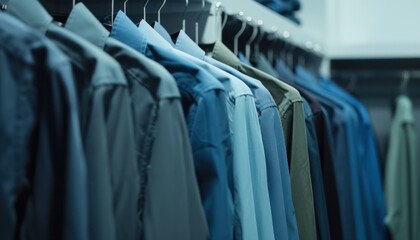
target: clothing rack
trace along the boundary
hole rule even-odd
[[[253,0],[226,0],[224,1],[210,0],[208,1],[214,3],[219,1],[228,14],[236,15],[240,12],[243,12],[244,16],[248,17],[248,16],[257,21],[261,20],[263,29],[267,32],[275,32],[294,46],[304,49],[310,50],[319,55],[323,55],[324,51],[324,44],[318,39],[316,39],[303,31],[302,28],[284,17]],[[237,9],[239,5],[242,9]]]
[[[407,59],[349,59],[331,60],[331,78],[339,84],[355,94],[363,98],[374,99],[387,99],[401,93],[406,93],[410,95],[413,100],[420,100],[420,59],[416,58],[411,58]]]
[[[324,46],[321,41],[312,37],[303,31],[301,26],[299,26],[284,17],[253,0],[231,0],[227,1],[205,0],[173,0],[167,1],[145,0],[141,1],[135,0],[110,0],[106,2],[98,0],[87,0],[82,2],[99,18],[103,18],[109,16],[125,9],[128,16],[136,22],[146,17],[147,22],[152,23],[159,20],[157,12],[161,8],[161,24],[171,33],[176,32],[183,28],[183,19],[185,19],[185,32],[194,39],[198,38],[200,42],[208,43],[218,39],[221,26],[221,22],[217,20],[217,16],[222,11],[231,16],[238,16],[241,11],[243,14],[243,20],[252,19],[246,23],[250,26],[258,25],[264,32],[271,36],[267,38],[274,38],[287,43],[291,46],[294,46],[288,50],[296,51],[296,54],[304,53],[308,56],[311,55],[317,58],[322,58],[324,54]],[[73,1],[65,0],[39,0],[51,14],[62,16],[68,14],[72,7]],[[237,9],[239,5],[242,9]]]

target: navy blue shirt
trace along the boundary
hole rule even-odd
[[[87,171],[80,130],[78,109],[74,81],[69,59],[50,41],[11,16],[0,12],[0,71],[1,75],[0,88],[0,216],[0,239],[66,239],[88,239],[88,208]]]
[[[353,107],[358,115],[358,119],[357,150],[361,163],[363,176],[363,191],[364,195],[367,200],[367,204],[364,205],[366,217],[368,221],[368,235],[370,239],[378,238],[379,239],[385,239],[386,231],[384,221],[386,212],[382,181],[381,180],[379,161],[375,139],[367,110],[361,103],[335,84],[327,79],[320,79],[321,86],[328,90],[338,98],[343,100]]]
[[[366,194],[363,191],[363,172],[357,154],[357,116],[354,110],[347,104],[341,100],[332,96],[330,92],[320,87],[315,82],[312,75],[307,72],[298,65],[296,83],[316,95],[324,106],[329,109],[335,143],[335,154],[337,154],[334,164],[334,168],[336,173],[340,205],[341,218],[343,234],[343,239],[369,239],[367,228],[368,226],[364,211],[367,204]]]

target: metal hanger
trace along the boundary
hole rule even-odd
[[[277,26],[272,26],[271,30],[272,30],[271,34],[273,39],[267,52],[267,57],[270,63],[273,63],[274,61],[274,47],[276,43],[276,36],[278,36],[278,30]]]
[[[235,55],[238,55],[238,42],[239,38],[245,30],[246,26],[246,22],[243,18],[244,13],[243,12],[239,12],[239,16],[238,18],[242,21],[242,25],[240,30],[238,32],[234,37],[234,51]]]
[[[114,12],[115,12],[114,8],[115,4],[115,0],[111,0],[111,26],[113,25],[114,19]],[[75,2],[75,0],[72,1]]]
[[[401,93],[405,93],[407,91],[407,87],[410,81],[410,72],[408,71],[403,71],[402,74],[402,79],[400,85],[400,91]]]
[[[143,17],[144,21],[146,21],[146,17],[147,13],[146,15],[146,9],[148,4],[150,0],[147,0],[143,7]]]
[[[220,38],[219,38],[220,40],[223,39],[223,31],[226,25],[228,20],[228,16],[226,12],[222,10],[224,10],[224,8],[225,7],[221,6],[222,12],[221,12],[222,14],[225,13],[225,16],[222,21],[220,32]]]
[[[294,67],[294,54],[296,47],[293,45],[292,44],[290,50],[291,50],[288,55],[288,60],[290,69],[293,69]]]
[[[202,0],[202,7],[198,17],[195,22],[195,40],[196,44],[199,44],[199,21],[205,9],[205,0]]]
[[[264,37],[264,33],[261,33],[254,44],[254,48],[255,56],[259,56],[260,54],[260,44],[261,42]],[[262,20],[258,20],[257,23],[257,27],[258,31],[263,31],[262,28],[263,25],[263,21]]]
[[[256,24],[252,24],[253,30],[252,34],[246,43],[245,48],[245,54],[246,58],[250,60],[251,56],[251,44],[255,39],[257,37],[258,31],[258,25]]]
[[[189,2],[190,1],[186,0],[185,8],[184,10],[182,22],[182,29],[185,33],[186,31],[186,15],[189,3]]]
[[[7,8],[9,0],[0,0],[0,10],[3,11],[7,10]],[[72,1],[74,2],[74,0]],[[74,7],[74,3],[73,4]]]
[[[158,23],[162,22],[161,21],[161,11],[162,9],[165,5],[167,0],[164,0],[162,4],[158,10]]]
[[[123,4],[123,8],[124,14],[127,14],[127,2],[130,0],[125,0]]]

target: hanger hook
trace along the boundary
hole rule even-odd
[[[127,15],[127,11],[125,10],[127,10],[126,5],[127,7],[127,2],[130,0],[125,0],[124,3],[123,7],[125,15],[126,13]]]
[[[197,18],[195,22],[195,40],[196,44],[199,44],[199,21],[205,9],[205,0],[202,0],[202,7],[198,17]]]
[[[406,91],[408,84],[410,80],[410,72],[408,71],[403,71],[402,74],[402,79],[400,87],[400,91],[402,92]]]
[[[278,29],[277,26],[272,26],[271,31],[272,37],[273,35],[272,44],[271,42],[270,47],[267,52],[267,57],[270,63],[273,63],[274,61],[274,50],[273,48],[275,44],[275,39],[276,39],[275,37],[277,33]]]
[[[144,3],[143,12],[143,18],[146,22],[146,8],[150,0],[147,0],[145,4]]]
[[[72,0],[72,5],[73,9],[76,3],[76,0]]]
[[[182,22],[182,29],[185,33],[186,29],[186,15],[189,3],[189,1],[187,0],[186,1],[183,17]]]
[[[265,34],[261,33],[258,38],[254,46],[254,51],[257,57],[258,55],[259,57],[260,51],[260,46],[259,46],[264,36],[264,35]],[[261,30],[262,31],[263,22],[262,20],[258,20],[257,23],[257,29]]]
[[[224,39],[223,38],[223,30],[225,27],[227,23],[228,17],[227,13],[224,11],[223,11],[224,9],[223,5],[222,8],[221,17],[223,17],[223,13],[225,14],[225,16],[222,21],[220,32],[220,40]]]
[[[216,25],[217,25],[219,19],[219,15],[220,13],[220,17],[222,20],[222,22],[220,26],[220,29],[218,29],[219,31],[217,32],[218,36],[216,37],[220,37],[217,39],[221,39],[222,37],[223,26],[224,18],[223,20],[222,18],[223,10],[224,7],[223,7],[221,2],[219,1],[218,0],[215,4],[216,10],[216,19],[215,17]]]
[[[114,20],[114,12],[115,14],[114,7],[114,1],[116,0],[111,0],[111,26],[113,24]]]
[[[246,50],[245,55],[247,59],[250,59],[251,55],[251,44],[255,39],[257,37],[258,31],[258,26],[257,24],[253,24],[253,30],[252,34],[246,43]]]
[[[160,24],[161,20],[161,11],[165,5],[167,0],[164,0],[162,4],[158,10],[158,21]]]
[[[235,55],[238,55],[238,42],[239,38],[245,30],[246,26],[246,21],[243,19],[242,18],[244,14],[245,13],[241,12],[239,14],[239,18],[241,19],[242,23],[241,29],[239,31],[235,36],[234,39],[234,51]],[[248,19],[250,18],[249,16]],[[251,19],[252,21],[252,18]]]

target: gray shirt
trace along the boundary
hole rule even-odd
[[[132,239],[131,232],[126,231],[126,226],[132,226],[136,219],[138,188],[138,180],[132,110],[127,82],[120,66],[115,60],[94,45],[70,32],[54,24],[51,17],[36,0],[14,0],[9,3],[8,11],[28,25],[40,31],[56,44],[70,59],[77,92],[80,115],[80,123],[87,168],[88,204],[88,219],[89,239]]]
[[[70,14],[65,27],[103,49],[118,61],[122,68],[127,79],[130,91],[134,121],[134,127],[136,140],[137,160],[140,177],[140,194],[138,204],[141,224],[139,226],[144,239],[188,239],[194,229],[207,228],[194,169],[192,153],[181,103],[180,94],[175,81],[171,75],[160,65],[124,44],[109,37],[109,33],[94,16],[83,4],[79,3],[75,6]]]

